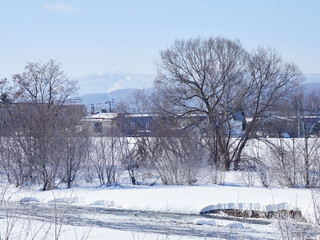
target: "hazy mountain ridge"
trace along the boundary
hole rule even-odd
[[[119,103],[120,101],[126,103],[130,106],[132,100],[133,94],[137,91],[142,89],[133,88],[129,88],[127,89],[121,89],[117,90],[107,93],[100,93],[88,94],[80,96],[79,95],[80,102],[81,104],[85,104],[87,106],[88,112],[89,110],[91,105],[94,105],[97,111],[101,111],[101,109],[109,109],[109,103],[110,101],[114,103],[115,104]],[[154,88],[146,88],[148,89],[143,89],[147,94],[151,94],[154,90]]]
[[[307,93],[311,93],[313,91],[319,91],[320,93],[320,74],[304,74],[304,78],[305,78],[303,83],[303,87],[304,89]]]
[[[127,89],[136,88],[140,89],[149,88],[153,86],[154,76],[149,74],[128,73],[122,72],[116,72],[104,73],[100,72],[98,73],[85,76],[81,77],[73,78],[74,81],[78,81],[80,87],[80,91],[79,95],[84,95],[100,93],[109,93],[121,89]]]
[[[149,93],[154,92],[153,83],[154,76],[150,75],[143,74],[139,74],[121,73],[120,72],[116,73],[94,74],[78,79],[82,94],[78,97],[82,100],[79,102],[88,106],[94,104],[97,110],[103,108],[108,108],[109,104],[105,103],[113,100],[115,103],[120,101],[129,102],[137,89],[144,89]],[[305,74],[304,76],[305,80],[303,84],[304,89],[308,92],[315,91],[320,91],[320,74]],[[116,87],[120,88],[116,90],[107,91],[112,88]]]
[[[319,82],[320,84],[320,74],[304,74],[305,82],[305,83],[314,82]]]

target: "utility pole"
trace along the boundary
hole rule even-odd
[[[107,101],[104,103],[109,105],[109,113],[112,113],[114,108],[114,99],[112,99]]]
[[[300,102],[298,98],[298,139],[300,136]]]

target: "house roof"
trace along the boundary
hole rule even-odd
[[[102,121],[106,120],[104,121],[112,120],[120,115],[118,114],[120,113],[103,113],[97,112],[99,113],[95,113],[87,116],[83,119],[90,121],[95,121],[99,120]]]

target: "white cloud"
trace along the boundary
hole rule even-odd
[[[52,11],[57,11],[71,14],[75,14],[77,13],[77,9],[70,6],[66,4],[62,3],[57,3],[55,4],[47,4],[45,5],[45,9]]]

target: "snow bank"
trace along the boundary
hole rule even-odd
[[[233,203],[220,203],[215,205],[211,205],[204,208],[199,212],[201,213],[205,213],[214,210],[232,209],[245,210],[250,210],[266,212],[282,210],[298,210],[296,209],[291,206],[286,202],[275,204],[264,205],[259,203],[237,203],[231,202]]]
[[[20,198],[20,203],[36,203],[40,201],[36,198],[32,197],[25,197],[21,199]]]
[[[225,225],[230,228],[240,229],[244,229],[245,228],[243,224],[238,222],[235,222]]]
[[[198,225],[203,225],[220,226],[227,227],[235,229],[245,229],[244,224],[243,224],[239,222],[230,221],[226,220],[219,220],[203,218],[198,218],[200,219],[195,219],[193,222],[193,224]]]
[[[210,185],[206,186],[128,186],[104,188],[85,188],[78,187],[70,189],[64,189],[48,191],[45,192],[19,189],[12,187],[8,188],[4,197],[6,200],[27,202],[29,201],[45,203],[59,203],[76,205],[95,206],[117,209],[167,212],[187,214],[197,214],[214,209],[229,209],[252,210],[266,211],[285,210],[300,210],[303,216],[313,218],[313,203],[311,190],[305,189],[273,189]]]
[[[193,224],[198,225],[210,225],[217,226],[217,221],[213,219],[206,219],[203,218],[199,219],[195,219],[193,222]]]

